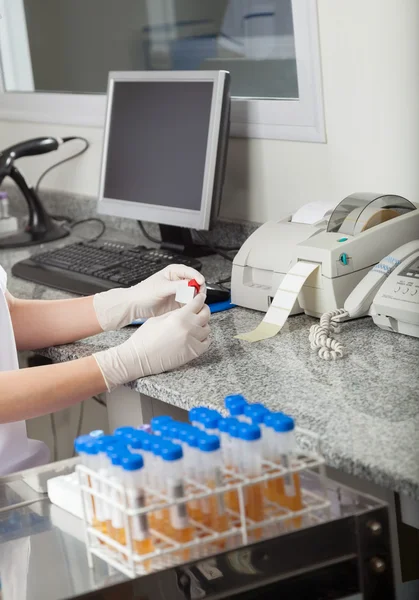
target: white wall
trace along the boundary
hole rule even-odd
[[[231,141],[222,213],[223,217],[259,221],[276,218],[310,200],[339,199],[352,192],[361,190],[398,193],[419,202],[419,77],[419,1],[412,0],[318,0],[321,50],[327,134],[327,144],[235,139]],[[33,136],[49,134],[62,135],[83,134],[93,143],[90,151],[73,163],[62,166],[48,176],[44,183],[49,187],[93,195],[97,194],[102,130],[87,129],[4,122],[0,124],[0,147]],[[56,154],[21,161],[27,175],[35,178],[46,166],[58,159]]]

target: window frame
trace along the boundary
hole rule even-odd
[[[326,142],[326,136],[324,120],[317,4],[317,0],[291,0],[292,4],[299,93],[299,99],[269,99],[238,97],[232,97],[231,120],[231,136],[238,137],[317,142]],[[106,94],[87,94],[24,92],[5,92],[2,64],[22,69],[24,64],[25,81],[30,81],[33,72],[28,73],[29,50],[27,38],[24,43],[24,35],[20,33],[13,44],[12,36],[8,36],[0,49],[3,53],[0,57],[0,92],[0,120],[68,125],[73,126],[104,127],[106,107]],[[0,36],[11,20],[10,10],[4,10],[9,0],[0,0],[0,15]],[[14,48],[25,48],[21,62],[16,63]],[[23,0],[11,0],[16,6],[21,6],[13,11],[15,20],[20,9],[23,10]]]

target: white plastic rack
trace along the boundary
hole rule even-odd
[[[326,522],[331,519],[330,502],[327,496],[324,460],[318,451],[309,450],[299,454],[292,459],[288,469],[263,460],[262,476],[250,479],[227,469],[222,469],[222,485],[212,489],[194,480],[184,479],[184,497],[173,500],[161,492],[147,488],[145,492],[145,507],[137,509],[130,508],[126,489],[120,484],[82,465],[77,466],[80,489],[82,493],[83,514],[89,567],[93,567],[93,555],[102,559],[115,569],[132,578],[243,546],[295,530]],[[225,499],[230,492],[238,495],[238,513],[226,507],[228,515],[228,530],[220,532],[203,523],[188,519],[193,532],[193,540],[181,543],[172,538],[169,531],[154,530],[151,525],[149,531],[153,551],[146,554],[136,554],[133,533],[134,520],[147,515],[149,522],[153,524],[153,515],[176,505],[194,505],[212,497]],[[299,476],[301,487],[302,510],[294,511],[268,499],[264,491],[270,481],[289,478]],[[91,518],[92,512],[91,508],[94,501],[107,507],[108,514],[115,510],[119,511],[125,534],[125,545],[93,525]],[[246,492],[249,486],[261,486],[262,497],[261,520],[250,520],[246,508]],[[298,441],[305,440],[299,447],[319,448],[314,435],[301,429],[296,431]]]

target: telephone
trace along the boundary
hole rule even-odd
[[[340,322],[350,319],[370,315],[375,323],[383,329],[419,338],[419,239],[404,244],[385,257],[364,277],[347,298],[343,308],[325,314],[321,317],[319,325],[313,325],[310,330],[310,340],[312,348],[318,350],[318,355],[326,360],[335,360],[342,357],[344,353],[343,344],[334,339],[331,334],[337,330]]]

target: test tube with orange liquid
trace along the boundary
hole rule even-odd
[[[77,437],[73,445],[80,458],[81,464],[90,469],[97,470],[98,452],[96,441],[88,435],[84,435]],[[86,501],[85,507],[86,511],[86,517],[89,524],[102,531],[102,526],[98,518],[97,512],[96,499],[93,495],[89,495]],[[85,483],[90,489],[98,489],[97,485],[88,474],[85,479]]]
[[[122,437],[107,435],[97,440],[97,445],[99,452],[98,471],[100,475],[107,479],[112,473],[112,464],[109,457],[109,453],[126,448]],[[112,537],[111,509],[111,505],[104,501],[102,501],[100,505],[101,510],[102,528],[102,532]],[[109,488],[106,482],[100,480],[100,491],[103,496],[107,497],[111,494]]]
[[[162,460],[162,451],[166,441],[160,436],[151,436],[151,442],[150,446],[151,454],[150,453],[151,462],[148,480],[150,487],[158,494],[165,493],[165,483],[164,478],[162,475],[164,467]],[[157,533],[161,533],[164,535],[169,535],[170,531],[169,518],[169,513],[167,508],[153,511],[150,515],[150,521],[153,528]],[[152,504],[164,503],[164,499],[156,499]]]
[[[121,458],[122,482],[124,486],[127,499],[127,504],[130,509],[144,509],[146,505],[146,501],[144,477],[144,462],[141,454],[124,453]],[[151,537],[147,512],[137,515],[129,517],[130,528],[134,552],[140,555],[151,554],[154,550],[153,542]],[[149,562],[146,562],[144,566],[149,567]]]
[[[257,425],[243,423],[238,427],[241,455],[241,466],[242,474],[251,480],[260,477],[262,473],[262,453],[261,430]],[[263,483],[259,482],[253,484],[249,484],[244,488],[245,506],[246,517],[256,523],[264,520],[264,506]],[[260,539],[262,534],[262,529],[258,528],[252,530],[250,537],[252,539]]]
[[[229,431],[230,427],[240,424],[238,420],[232,417],[227,417],[219,420],[218,425],[218,435],[220,436],[221,444],[222,460],[224,468],[232,472],[234,468],[231,452],[231,439]]]
[[[233,479],[229,482],[233,484],[239,482],[238,478],[234,479],[234,474],[240,474],[243,472],[242,465],[241,445],[240,443],[239,428],[242,423],[236,419],[232,420],[229,420],[228,428],[229,440],[229,448],[228,452],[230,463],[230,467],[233,474]],[[226,504],[231,511],[237,514],[240,512],[239,498],[237,489],[228,490],[225,495]],[[222,423],[222,428],[225,426]]]
[[[87,466],[98,474],[103,474],[103,456],[101,452],[101,441],[109,436],[104,436],[99,440],[95,440],[90,443],[85,445],[85,451],[89,458]],[[92,496],[93,518],[93,526],[104,534],[108,533],[107,528],[106,509],[105,502],[96,496]],[[88,479],[90,487],[97,492],[103,493],[104,483],[93,476],[88,476]],[[99,540],[100,545],[104,543],[102,540]]]
[[[198,439],[202,431],[191,425],[181,428],[179,435],[182,447],[184,458],[184,472],[187,478],[192,481],[201,482],[201,476],[200,453],[198,447]],[[188,509],[191,519],[196,522],[201,523],[203,522],[203,517],[201,507],[201,503],[199,499],[191,499],[188,504]],[[196,494],[201,490],[195,490]]]
[[[292,458],[295,453],[296,442],[295,441],[295,424],[293,419],[287,415],[280,415],[274,420],[273,429],[275,433],[274,450],[277,457],[285,469],[289,469],[292,463]],[[293,511],[299,511],[303,509],[300,478],[298,473],[288,473],[277,480],[277,493],[278,503]],[[291,521],[296,528],[301,526],[302,517],[297,517]]]
[[[122,505],[123,502],[121,492],[118,488],[113,485],[108,485],[108,492],[112,503],[109,503],[109,513],[110,518],[107,524],[108,535],[120,544],[124,546],[126,543],[126,534],[124,526],[124,519],[122,511],[116,504]],[[121,464],[123,453],[121,448],[110,447],[106,452],[109,461],[108,476],[108,481],[114,484],[121,484],[122,480],[122,473]]]
[[[185,497],[183,458],[182,447],[169,441],[164,444],[162,448],[161,457],[163,461],[163,469],[160,475],[165,484],[165,491],[169,499],[179,500]],[[175,504],[169,508],[169,533],[171,538],[179,543],[186,543],[192,541],[194,537],[194,529],[190,523],[186,501]],[[187,549],[182,551],[180,555],[184,560],[188,560],[191,552]]]
[[[281,456],[278,452],[277,443],[277,435],[274,429],[274,424],[277,419],[283,416],[283,413],[275,412],[265,414],[264,419],[262,450],[264,459],[270,463],[278,467],[277,471],[271,469],[269,474],[273,476],[282,472],[282,465]],[[264,493],[266,498],[273,503],[279,504],[279,497],[283,497],[284,493],[283,488],[284,484],[283,479],[278,476],[267,480],[264,487]]]
[[[203,434],[198,438],[198,445],[200,452],[199,464],[205,485],[212,490],[222,487],[223,483],[222,470],[222,456],[220,446],[220,441],[219,436]],[[225,504],[224,495],[221,493],[212,495],[202,499],[203,515],[204,524],[210,529],[219,533],[226,532],[229,528],[229,519]],[[221,548],[225,548],[225,540],[223,540],[217,545]]]

